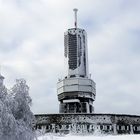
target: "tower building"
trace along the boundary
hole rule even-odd
[[[85,30],[83,29],[77,28],[77,9],[74,9],[75,19],[75,27],[73,28],[68,29],[64,34],[64,55],[65,61],[66,75],[64,79],[63,80],[59,80],[57,84],[57,88],[58,100],[60,101],[59,112],[62,113],[93,113],[94,111],[93,103],[95,99],[96,91],[95,82],[90,78],[88,70],[88,61],[87,42],[87,35]]]
[[[4,85],[3,84],[3,82],[4,78],[1,74],[0,72],[0,86]]]

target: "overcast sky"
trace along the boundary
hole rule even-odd
[[[25,78],[30,88],[30,96],[32,97],[33,101],[32,109],[34,113],[58,113],[59,105],[57,98],[56,85],[58,78],[64,78],[64,51],[64,32],[69,28],[73,27],[74,18],[72,8],[78,8],[78,27],[83,28],[87,31],[88,37],[89,70],[96,84],[97,89],[96,100],[94,104],[96,113],[107,113],[140,114],[140,0],[0,0],[0,65],[2,65],[2,75],[5,76],[5,84],[8,88],[12,87],[15,82],[15,79],[20,78]]]

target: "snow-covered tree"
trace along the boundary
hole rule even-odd
[[[8,105],[10,101],[9,98],[7,91],[7,89],[3,84],[3,79],[5,78],[0,75],[0,139],[5,140],[9,138],[7,137],[9,137],[16,133],[16,121]]]
[[[16,103],[16,106],[14,110],[14,114],[13,112],[15,118],[17,119],[15,120],[23,120],[27,125],[32,126],[33,113],[31,112],[29,104],[30,106],[32,101],[29,95],[29,88],[26,84],[26,81],[23,79],[19,79],[15,81],[17,82],[16,83],[12,89],[12,93],[14,98],[14,102]]]
[[[5,86],[1,83],[0,84],[0,140],[33,140],[34,138],[34,136],[32,128],[32,122],[34,118],[34,116],[30,109],[31,99],[29,95],[29,88],[26,84],[26,81],[23,79],[19,79],[15,81],[17,82],[16,83],[13,87],[9,95],[7,92],[7,90]]]
[[[12,110],[13,112],[14,117],[16,120],[18,125],[18,129],[20,134],[19,137],[21,134],[21,138],[26,140],[32,140],[34,136],[33,133],[32,129],[33,127],[33,122],[34,116],[30,109],[30,106],[32,101],[29,95],[29,87],[27,85],[25,80],[23,79],[17,79],[16,82],[17,83],[13,86],[11,95],[12,95],[14,99],[13,102],[14,100],[14,105]]]

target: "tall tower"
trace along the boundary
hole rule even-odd
[[[4,86],[3,85],[4,78],[1,74],[0,72],[0,86]]]
[[[75,24],[74,22],[75,27],[73,28],[68,29],[64,34],[64,48],[65,65],[67,73],[66,72],[66,77],[62,80],[58,81],[57,85],[57,89],[58,99],[60,101],[59,112],[62,113],[93,113],[94,111],[93,102],[95,99],[96,92],[95,83],[91,78],[90,80],[88,69],[88,62],[87,43],[87,38],[86,31],[83,29],[77,28],[77,13],[78,9],[74,9],[75,19]]]

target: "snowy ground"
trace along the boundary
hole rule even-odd
[[[49,135],[45,135],[37,138],[39,139],[37,140],[79,140],[77,139],[82,140],[140,140],[140,135],[125,135],[111,136],[107,135],[109,136],[69,136],[71,135],[63,136],[59,136]]]

